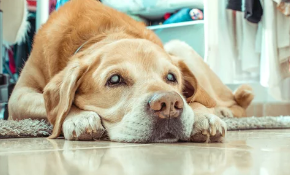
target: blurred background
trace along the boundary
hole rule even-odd
[[[227,86],[234,91],[237,86],[246,83],[253,87],[256,96],[253,103],[248,110],[248,116],[277,116],[290,114],[290,75],[289,71],[290,55],[290,0],[121,0],[101,0],[101,3],[130,15],[133,19],[143,22],[160,37],[163,43],[176,39],[184,41],[194,48],[197,52]],[[0,43],[2,47],[0,53],[1,58],[0,75],[0,118],[7,118],[7,102],[23,66],[31,52],[33,37],[41,25],[45,23],[51,13],[59,8],[70,0],[0,0]]]

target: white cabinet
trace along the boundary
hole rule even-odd
[[[205,44],[204,41],[204,23],[203,19],[198,21],[194,21],[178,23],[162,25],[153,26],[149,26],[148,28],[154,31],[162,41],[164,43],[165,43],[171,40],[177,39],[183,41],[187,43],[193,48],[194,48],[197,53],[203,57],[204,57]]]

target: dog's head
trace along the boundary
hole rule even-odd
[[[60,134],[63,121],[68,113],[72,104],[83,110],[93,111],[97,113],[101,116],[102,122],[107,131],[110,140],[126,142],[171,142],[179,140],[188,140],[192,130],[194,118],[194,114],[188,103],[194,101],[204,104],[206,106],[211,107],[216,104],[198,84],[194,76],[180,59],[165,52],[163,48],[147,40],[139,39],[122,39],[111,43],[100,46],[100,44],[94,44],[75,55],[65,69],[55,76],[46,87],[44,91],[44,96],[49,120],[54,126],[53,132],[51,137],[54,138]]]

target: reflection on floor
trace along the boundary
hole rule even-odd
[[[160,144],[138,144],[107,142],[86,142],[66,141],[61,139],[55,140],[50,140],[43,138],[11,139],[0,140],[0,175],[42,175],[46,174],[69,175],[74,175],[78,174],[83,175],[113,175],[117,174],[132,175],[183,175],[202,174],[206,175],[210,174],[215,175],[223,174],[234,175],[276,175],[290,175],[290,130],[255,130],[253,131],[229,131],[225,143],[214,143],[210,144],[190,143]]]

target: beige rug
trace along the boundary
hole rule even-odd
[[[0,120],[0,139],[7,138],[11,138],[32,137],[45,137],[49,136],[52,131],[52,125],[43,120],[42,121],[27,119],[26,120],[16,121],[12,121]],[[280,116],[278,117],[256,117],[234,118],[226,118],[222,119],[226,122],[229,131],[234,130],[240,130],[263,129],[283,129],[290,128],[290,116]]]

